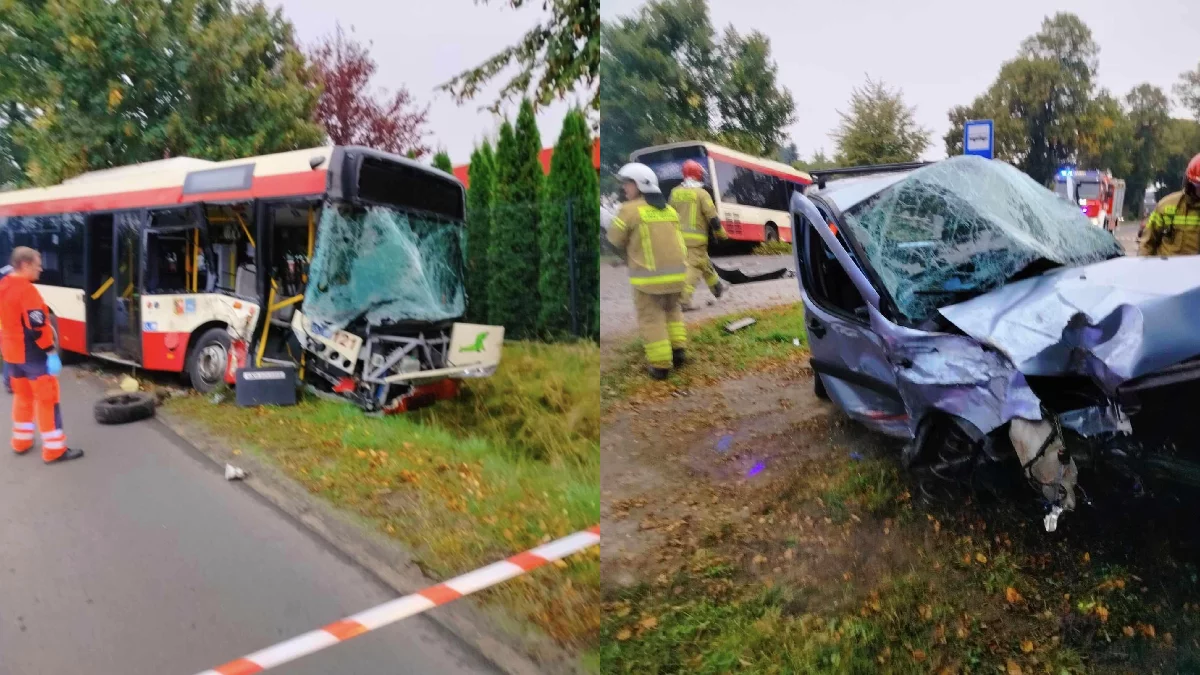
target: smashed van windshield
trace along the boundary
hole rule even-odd
[[[346,205],[327,204],[322,213],[303,308],[304,313],[316,322],[339,330],[363,315],[372,326],[410,321],[429,322],[461,318],[465,310],[463,249],[464,228],[461,222],[422,214],[407,213],[386,207],[353,208]]]
[[[1077,208],[1005,162],[961,155],[920,169],[844,212],[846,223],[901,313],[915,324],[931,318],[937,309],[997,288],[1036,261],[1045,260],[1057,265],[1068,266],[1091,263],[1121,255],[1122,249],[1112,234],[1090,224]]]

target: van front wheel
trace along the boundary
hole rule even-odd
[[[192,387],[198,392],[204,394],[214,390],[224,382],[231,352],[231,339],[225,328],[211,328],[202,334],[190,350],[187,371]]]

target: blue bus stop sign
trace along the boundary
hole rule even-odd
[[[964,155],[976,155],[989,159],[993,158],[994,145],[993,120],[977,120],[975,121],[967,121],[964,125]]]

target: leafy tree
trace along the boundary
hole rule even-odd
[[[600,91],[605,109],[600,121],[601,169],[609,176],[628,160],[630,153],[639,148],[669,141],[709,138],[712,130],[711,101],[717,86],[716,46],[706,0],[653,0],[639,9],[636,15],[619,19],[601,30]]]
[[[1181,189],[1187,164],[1200,149],[1200,123],[1194,120],[1173,118],[1167,121],[1162,136],[1162,156],[1153,183],[1157,188],[1157,198],[1161,199],[1170,193]]]
[[[49,185],[81,172],[182,154],[211,159],[224,159],[293,149],[319,144],[324,134],[312,120],[317,94],[313,75],[295,44],[292,29],[279,10],[269,11],[262,2],[236,3],[232,0],[125,0],[69,0],[48,3],[7,1],[0,42],[0,99],[9,105],[0,124],[9,140],[0,143],[8,162],[19,163],[29,183]]]
[[[778,67],[771,58],[769,39],[757,30],[744,37],[730,26],[719,48],[720,62],[726,66],[720,74],[717,106],[721,119],[718,132],[726,136],[741,136],[748,139],[752,155],[773,156],[784,141],[784,129],[795,121],[795,105],[790,90],[777,86]]]
[[[458,103],[474,98],[484,86],[511,65],[516,65],[519,71],[504,87],[490,109],[495,113],[504,101],[526,96],[533,83],[535,108],[566,97],[581,83],[593,88],[599,75],[600,41],[600,0],[543,0],[542,7],[550,11],[550,20],[539,24],[526,33],[518,43],[501,51],[477,67],[459,74],[439,88],[451,93]],[[527,0],[503,0],[516,10],[527,4]],[[591,99],[591,108],[599,110],[599,93],[598,89]],[[475,0],[486,5],[488,0]]]
[[[1166,159],[1166,150],[1164,139],[1170,119],[1170,101],[1161,89],[1146,82],[1130,90],[1125,99],[1129,110],[1128,115],[1131,131],[1131,142],[1129,146],[1129,169],[1126,177],[1126,204],[1132,209],[1140,208],[1145,189],[1154,182],[1156,176]],[[1124,149],[1118,145],[1113,151],[1119,153]]]
[[[605,107],[600,123],[602,169],[607,181],[634,150],[651,145],[684,140],[710,140],[756,155],[774,156],[784,139],[784,128],[794,120],[794,103],[790,92],[777,84],[777,68],[771,57],[769,40],[758,32],[743,37],[730,27],[721,42],[716,37],[705,0],[651,0],[635,14],[605,25],[601,35],[600,89]]]
[[[494,204],[496,173],[495,159],[490,142],[486,141],[473,152],[468,170],[469,184],[468,194],[466,285],[468,300],[468,316],[472,322],[483,323],[488,322],[488,283],[490,278],[488,252],[492,235],[492,211]]]
[[[576,276],[576,295],[580,334],[599,339],[599,250],[599,190],[598,177],[591,161],[592,144],[585,115],[581,110],[573,110],[567,115],[551,161],[551,168],[543,199],[540,239],[541,264],[538,289],[541,299],[539,328],[544,335],[565,336],[571,330],[570,299],[568,217],[573,224],[574,265]]]
[[[423,142],[429,109],[417,107],[411,93],[404,87],[390,95],[385,90],[375,94],[370,88],[370,80],[378,68],[367,47],[348,37],[338,25],[333,36],[324,38],[309,54],[322,89],[315,115],[334,144],[362,145],[414,158],[424,155],[430,150]]]
[[[785,146],[780,147],[777,156],[778,161],[789,165],[801,160],[800,154],[795,142],[790,142]]]
[[[824,150],[817,150],[809,160],[796,160],[791,163],[794,168],[806,172],[824,169],[837,168],[838,164],[824,154]]]
[[[1073,14],[1062,13],[1045,19],[1040,31],[1023,42],[1016,58],[1004,64],[992,85],[969,106],[957,106],[949,112],[951,128],[944,138],[948,155],[961,154],[963,123],[970,119],[991,119],[995,122],[994,135],[996,157],[1013,163],[1041,183],[1048,183],[1061,164],[1076,161],[1082,152],[1088,152],[1089,134],[1095,132],[1087,123],[1096,113],[1092,98],[1099,49],[1086,25]]]
[[[445,150],[439,150],[434,156],[432,162],[432,166],[448,173],[453,173],[453,166],[450,158],[448,154]]]
[[[845,166],[915,161],[929,145],[929,131],[917,124],[914,117],[915,109],[905,105],[901,92],[889,90],[884,83],[873,81],[868,77],[865,86],[853,89],[848,113],[839,112],[841,122],[838,129],[832,134],[837,144],[837,162]]]
[[[1187,71],[1180,74],[1180,82],[1174,86],[1174,92],[1185,108],[1192,112],[1196,120],[1200,122],[1200,64],[1195,70]]]
[[[532,102],[526,99],[522,104],[515,129],[506,121],[501,130],[496,161],[498,178],[492,215],[492,235],[489,245],[488,266],[489,270],[488,309],[492,322],[505,326],[507,334],[515,338],[529,338],[535,335],[539,309],[538,297],[534,291],[538,286],[538,227],[540,199],[544,175],[539,159],[541,144]]]

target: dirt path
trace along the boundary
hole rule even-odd
[[[777,280],[738,285],[731,288],[730,292],[712,305],[700,308],[684,315],[689,323],[746,309],[761,308],[793,303],[800,300],[797,280],[793,277]],[[601,264],[601,343],[635,334],[637,327],[626,267]],[[739,268],[749,273],[763,272],[784,267],[795,269],[794,259],[790,255],[772,256],[748,256],[715,257],[714,262],[723,267]],[[697,297],[702,301],[712,300],[708,290],[697,290]]]
[[[865,533],[813,521],[821,515],[784,502],[811,486],[798,487],[845,457],[878,456],[895,449],[893,444],[854,425],[832,407],[814,396],[811,376],[794,372],[749,375],[636,410],[620,410],[605,421],[602,443],[602,527],[607,536],[601,559],[605,586],[628,587],[678,571],[697,550],[723,537],[737,564],[760,569],[767,561],[780,566],[754,570],[816,586],[856,569],[883,564],[888,570],[904,564],[908,556],[873,532]],[[797,545],[813,544],[803,556],[781,549],[780,527],[792,532]]]

